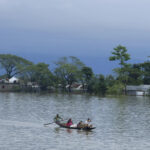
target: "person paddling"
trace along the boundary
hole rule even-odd
[[[54,122],[59,122],[64,119],[60,117],[58,113],[54,118]]]

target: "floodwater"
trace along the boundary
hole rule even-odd
[[[150,150],[150,98],[148,97],[101,97],[82,95],[74,95],[52,94],[41,94],[15,93],[0,93],[0,150],[70,150],[74,149],[83,150]],[[93,121],[93,125],[97,127],[91,132],[72,130],[61,128],[54,124],[52,124],[45,126],[42,124],[53,122],[53,118],[58,112],[62,117],[66,119],[72,117],[74,124],[89,117]]]

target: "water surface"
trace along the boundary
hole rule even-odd
[[[52,94],[38,94],[16,93],[0,93],[0,149],[5,150],[71,150],[73,149],[84,150],[150,150],[150,97],[101,97],[82,95],[74,95]],[[48,125],[46,127],[42,124],[52,122],[54,117],[57,113],[61,114],[65,118],[72,118],[75,123],[81,120],[85,120],[87,117],[91,118],[96,128],[93,132],[89,132],[74,130],[69,130],[61,128],[54,124]]]

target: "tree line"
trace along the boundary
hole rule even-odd
[[[119,45],[113,49],[109,58],[110,61],[118,61],[118,67],[113,69],[114,74],[105,76],[102,74],[94,74],[94,73],[91,67],[85,65],[81,60],[76,57],[72,56],[68,57],[63,57],[59,59],[55,63],[55,68],[53,72],[49,67],[49,65],[41,62],[36,64],[30,61],[18,56],[9,54],[0,54],[0,58],[1,74],[4,74],[0,78],[10,78],[16,76],[20,78],[24,83],[31,82],[35,82],[41,86],[41,90],[49,90],[53,88],[57,89],[61,87],[61,89],[65,91],[68,84],[68,92],[71,92],[71,86],[75,83],[79,83],[83,85],[83,89],[86,89],[86,92],[90,93],[103,95],[106,94],[125,94],[125,90],[127,85],[131,85],[150,84],[150,61],[146,61],[142,63],[131,64],[127,62],[131,59],[127,51],[126,47],[122,46],[123,45]]]

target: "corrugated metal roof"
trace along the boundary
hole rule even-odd
[[[142,85],[136,86],[128,85],[126,88],[126,90],[141,91],[148,91],[150,89],[150,85]]]

